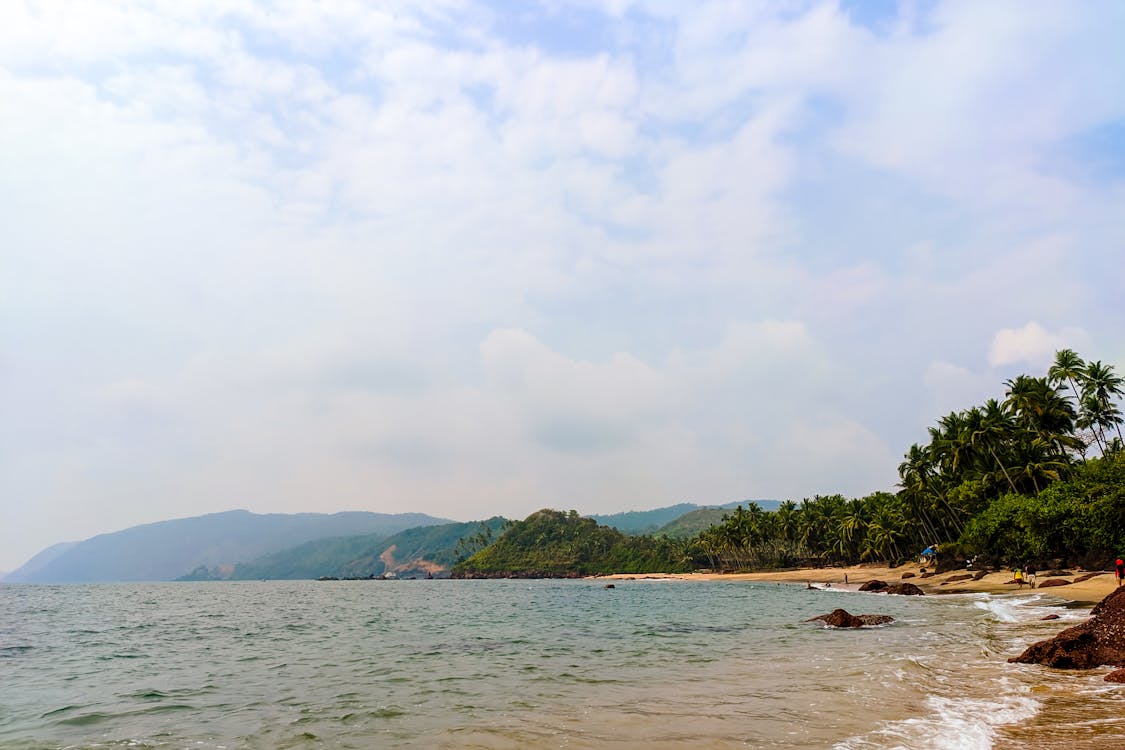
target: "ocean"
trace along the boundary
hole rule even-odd
[[[893,597],[754,582],[639,580],[613,582],[586,580],[255,582],[77,585],[0,585],[0,749],[178,748],[232,750],[243,748],[822,748],[834,750],[1036,749],[1101,750],[1125,747],[1125,689],[1102,681],[1105,670],[1069,673],[1006,663],[1007,657],[1086,615],[1045,594]],[[894,616],[893,625],[852,631],[826,629],[804,620],[837,608]],[[1060,614],[1063,621],[1041,622],[1046,613]]]

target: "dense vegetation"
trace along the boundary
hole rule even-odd
[[[623,536],[576,515],[544,510],[513,526],[496,542],[459,565],[454,573],[493,575],[560,575],[668,571],[697,567],[725,570],[786,566],[904,561],[934,543],[953,553],[984,554],[996,560],[1047,560],[1055,558],[1098,564],[1125,548],[1125,458],[1121,434],[1122,379],[1101,362],[1084,363],[1072,350],[1061,350],[1045,376],[1020,375],[1005,382],[1004,398],[948,414],[929,430],[929,441],[909,447],[899,468],[898,492],[876,492],[856,500],[834,495],[781,503],[771,512],[751,504],[715,518],[714,512],[694,511],[656,538]],[[693,525],[703,529],[690,538],[682,538]]]
[[[594,519],[580,517],[575,510],[568,513],[545,509],[511,525],[495,542],[454,567],[453,576],[517,577],[566,576],[617,573],[637,573],[690,570],[694,565],[682,556],[683,546],[669,539],[643,536],[627,536],[615,529],[599,525]]]
[[[900,484],[898,493],[877,492],[860,499],[848,499],[838,495],[788,502],[772,513],[738,509],[721,524],[699,534],[688,551],[697,561],[719,569],[817,564],[904,560],[933,543],[943,543],[967,554],[986,554],[999,559],[1102,558],[1125,548],[1125,480],[1121,431],[1122,415],[1117,403],[1123,392],[1121,378],[1101,362],[1084,363],[1072,350],[1061,350],[1045,377],[1022,375],[1005,382],[1005,397],[944,416],[929,431],[928,443],[911,445],[899,467]]]
[[[442,524],[410,528],[392,535],[372,534],[318,539],[235,565],[230,572],[209,568],[198,569],[180,580],[272,580],[317,578],[323,576],[364,578],[388,574],[405,575],[442,574],[458,561],[491,543],[495,534],[511,523],[499,516],[480,522]]]

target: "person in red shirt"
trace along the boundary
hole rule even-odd
[[[1125,577],[1125,562],[1121,558],[1117,558],[1115,566],[1115,571],[1118,588],[1121,586]]]

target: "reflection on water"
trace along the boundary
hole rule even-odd
[[[197,747],[202,748],[535,748],[900,748],[1125,748],[1125,691],[1101,681],[1103,671],[1070,676],[1006,663],[1005,658],[1085,613],[1061,608],[1050,597],[891,597],[742,582],[629,581],[610,591],[593,581],[361,581],[0,587],[0,747],[9,748]],[[898,620],[888,627],[836,632],[803,621],[841,605],[856,613],[888,613]],[[1047,611],[1063,614],[1064,623],[1037,622]]]

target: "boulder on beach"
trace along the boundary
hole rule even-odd
[[[1060,619],[1060,615],[1056,614],[1049,614],[1039,619],[1044,621],[1051,620],[1056,620]]]
[[[1100,576],[1106,573],[1102,571],[1096,571],[1098,572],[1093,572],[1082,575],[1074,579],[1073,583],[1080,583],[1092,579],[1093,577]]]
[[[985,570],[978,570],[973,575],[973,580],[978,581],[982,579],[988,575],[989,571]]]
[[[888,584],[886,582],[879,580],[873,580],[863,583],[858,590],[862,592],[871,591],[882,591],[888,588]]]
[[[888,586],[885,591],[889,594],[900,595],[924,595],[923,590],[917,586],[911,583],[900,583],[894,585]]]
[[[842,608],[838,608],[827,614],[816,616],[805,621],[808,622],[821,621],[828,627],[841,628],[855,628],[866,626],[887,624],[893,622],[893,618],[887,615],[877,615],[869,614],[853,615]]]
[[[1109,673],[1105,676],[1104,680],[1108,682],[1125,683],[1125,669],[1118,669]]]
[[[941,583],[942,586],[955,582],[974,579],[974,575],[970,573],[965,573],[967,574],[962,574],[951,576]]]
[[[1061,578],[1049,578],[1038,583],[1036,588],[1046,588],[1070,585],[1071,582]]]
[[[916,577],[916,574],[911,572],[907,572],[902,574],[901,579],[903,580]]]
[[[1033,644],[1020,655],[1008,660],[1015,663],[1035,663],[1061,669],[1087,669],[1105,665],[1125,668],[1125,588],[1120,588],[1109,594],[1092,610],[1090,619],[1080,624],[1062,631],[1053,638]]]

